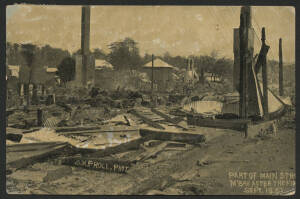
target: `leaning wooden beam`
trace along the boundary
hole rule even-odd
[[[270,89],[268,87],[268,91],[270,91],[271,95],[272,93],[274,97],[281,103],[283,104],[281,105],[286,105],[274,92]]]
[[[254,78],[254,80],[255,86],[257,90],[256,89],[257,95],[257,105],[258,103],[259,113],[261,117],[263,114],[262,100],[263,96],[260,88],[260,84],[259,86],[257,75],[253,66],[252,67],[252,74]]]
[[[130,113],[141,119],[147,124],[152,127],[164,130],[165,129],[164,127],[160,125],[148,118],[144,116],[139,113],[134,109],[132,109],[128,111]]]
[[[270,47],[266,45],[262,45],[260,51],[260,52],[257,59],[255,66],[255,73],[257,74],[259,71],[262,65],[263,59],[266,54],[267,54]]]
[[[205,142],[205,136],[201,134],[197,134],[178,132],[159,131],[156,131],[148,129],[140,129],[140,135],[143,137],[147,137],[155,140],[174,141],[187,143],[192,144],[196,144],[201,142]]]
[[[267,69],[267,56],[265,53],[262,60],[262,72],[263,90],[263,105],[264,119],[267,120],[269,116],[268,109],[268,86]],[[262,36],[261,41],[262,39],[262,45],[265,46],[266,46],[265,42],[266,38],[265,33],[265,29],[263,26],[262,31]]]

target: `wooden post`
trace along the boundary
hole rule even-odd
[[[45,86],[46,85],[42,84],[42,95],[44,98],[45,94]]]
[[[203,84],[205,80],[204,77],[204,70],[205,69],[201,68],[201,83]]]
[[[282,40],[280,37],[279,42],[279,96],[283,96],[284,95],[283,86],[283,68],[282,53]]]
[[[26,102],[27,107],[29,104],[29,100],[30,102],[29,97],[30,99],[29,92],[29,85],[30,84],[26,83],[24,85],[24,95]]]
[[[233,45],[234,58],[233,75],[233,89],[237,91],[239,90],[239,85],[240,67],[240,55],[239,48],[240,50],[239,28],[234,28],[233,33],[234,44]]]
[[[267,119],[268,119],[268,87],[267,70],[267,57],[266,53],[263,57],[262,64],[262,72],[263,90],[263,104],[264,118]],[[265,29],[263,26],[262,31],[262,36],[261,41],[262,39],[262,44],[263,46],[267,45],[265,43],[266,38],[265,33]]]
[[[153,96],[154,82],[154,56],[152,53],[152,68],[151,72],[152,70],[151,75],[151,90]]]
[[[241,118],[246,118],[248,117],[248,113],[247,109],[248,105],[248,79],[250,67],[252,67],[252,57],[253,51],[250,50],[251,46],[248,46],[249,42],[248,36],[249,34],[249,30],[251,27],[251,10],[250,6],[244,6],[241,8],[240,21],[239,33],[240,39],[240,89],[239,87],[240,93],[240,101],[239,114]]]
[[[31,101],[32,105],[37,105],[38,103],[37,89],[37,85],[35,84],[33,84],[33,88],[32,99],[32,103]]]
[[[42,110],[41,109],[37,109],[37,126],[40,126],[38,127],[42,126]]]

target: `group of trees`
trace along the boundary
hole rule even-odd
[[[71,55],[67,50],[63,50],[58,48],[54,48],[48,45],[47,45],[40,47],[36,45],[32,44],[23,44],[13,43],[7,42],[6,50],[7,54],[7,60],[8,64],[13,65],[26,65],[28,64],[26,59],[24,56],[24,50],[28,53],[32,53],[34,54],[33,58],[35,62],[38,62],[45,66],[57,67],[65,57],[70,57]]]
[[[222,77],[232,75],[233,67],[233,60],[226,58],[222,57],[220,58],[218,57],[216,52],[212,51],[211,55],[187,56],[189,57],[178,56],[172,57],[169,53],[165,53],[162,59],[168,63],[180,69],[186,69],[186,68],[188,64],[188,59],[193,59],[194,61],[194,67],[197,73],[201,76],[204,72],[208,72],[213,74],[214,75]]]
[[[32,72],[37,68],[48,66],[59,68],[57,73],[61,78],[62,82],[66,82],[74,79],[75,73],[75,55],[80,53],[80,49],[72,54],[68,51],[46,45],[41,47],[31,44],[19,44],[7,42],[7,63],[13,65],[27,65],[30,69],[29,76],[32,76]],[[151,61],[152,55],[146,53],[143,57],[139,52],[138,43],[130,38],[123,39],[125,40],[114,42],[108,45],[110,52],[106,54],[104,51],[98,48],[94,49],[91,52],[96,59],[104,59],[112,64],[116,70],[131,69],[138,69],[143,65]],[[194,66],[199,75],[203,74],[203,72],[209,72],[219,76],[223,76],[228,74],[232,74],[233,61],[225,58],[218,58],[218,55],[216,51],[212,51],[211,55],[188,56],[194,60]],[[183,56],[171,56],[168,52],[161,56],[155,56],[180,69],[185,69],[187,66],[187,57]]]
[[[142,61],[142,60],[139,54],[139,49],[137,46],[137,44],[133,39],[129,38],[125,38],[123,41],[119,42],[115,42],[109,45],[110,52],[107,56],[108,61],[118,70],[119,69],[136,69],[141,65]]]

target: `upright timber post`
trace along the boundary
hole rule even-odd
[[[280,37],[279,42],[279,95],[282,96],[284,95],[283,86],[283,68],[282,53],[282,40]]]
[[[151,90],[153,96],[154,82],[154,56],[152,53],[152,66],[151,70],[152,68],[151,73]]]
[[[252,35],[251,36],[249,35],[252,34],[251,15],[251,10],[250,6],[244,6],[241,8],[240,23],[239,31],[240,45],[240,76],[239,87],[240,99],[239,114],[241,118],[247,118],[248,116],[248,104],[249,98],[248,100],[249,75],[251,71],[252,66],[253,50],[253,44]]]
[[[153,109],[156,105],[156,97],[154,95],[154,56],[152,53],[152,60],[151,75],[151,105]]]
[[[81,44],[82,62],[82,84],[85,86],[87,82],[87,70],[89,50],[90,40],[90,6],[83,6],[82,8],[81,35]]]
[[[264,57],[263,55],[262,66],[262,72],[263,90],[263,105],[264,119],[268,119],[269,114],[268,113],[268,87],[267,70],[267,55],[265,55]],[[262,36],[261,41],[262,39],[262,44],[263,46],[267,45],[265,43],[266,38],[265,33],[265,29],[263,26],[262,31]]]
[[[42,109],[38,108],[40,109],[37,109],[37,126],[41,127],[43,122],[42,123],[43,114]]]
[[[234,43],[233,46],[234,58],[233,75],[233,89],[237,91],[239,90],[239,82],[240,76],[239,78],[240,70],[240,55],[239,48],[240,50],[239,33],[239,28],[234,28],[233,33],[234,34],[233,39]]]

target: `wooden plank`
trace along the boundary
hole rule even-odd
[[[109,172],[126,173],[127,171],[131,166],[131,162],[127,160],[109,159],[94,158],[80,157],[73,157],[71,158],[66,158],[62,160],[62,164],[67,165],[82,167],[87,169],[104,171]]]
[[[205,140],[205,136],[201,134],[184,133],[180,132],[159,131],[156,131],[148,129],[140,129],[140,135],[143,137],[148,137],[148,139],[160,140],[169,141],[174,141],[187,143],[192,144],[196,144],[200,142],[204,142]]]
[[[251,122],[251,120],[243,119],[219,119],[201,118],[201,117],[188,114],[187,117],[187,121],[188,125],[194,125],[203,127],[207,127],[225,129],[230,129],[234,130],[243,131],[245,130],[247,124]]]
[[[50,156],[59,154],[59,153],[65,149],[69,145],[66,143],[58,145],[52,147],[41,149],[43,150],[27,151],[15,151],[7,152],[6,155],[6,167],[20,169],[18,168],[23,168],[34,163],[41,161],[49,157]],[[30,145],[32,144],[27,144]]]
[[[139,149],[140,145],[141,144],[148,140],[151,140],[147,137],[143,137],[143,138],[136,139],[126,143],[123,143],[119,145],[112,147],[108,147],[102,150],[97,151],[97,152],[86,155],[89,157],[93,157],[98,158],[107,156],[115,154],[122,152],[125,152],[131,150],[135,150]]]
[[[57,127],[53,128],[57,131],[55,132],[64,132],[79,131],[86,131],[91,130],[100,129],[103,127],[101,126],[75,126],[71,127]]]
[[[6,146],[6,167],[18,169],[23,168],[34,163],[43,161],[50,157],[55,156],[59,154],[69,155],[73,155],[78,153],[83,154],[93,153],[97,151],[93,149],[82,149],[74,147],[68,143],[64,142],[45,142],[41,143],[18,144]]]
[[[187,129],[177,124],[182,120],[180,120],[172,118],[165,114],[157,110],[158,109],[151,108],[151,111],[156,114],[160,116],[166,120],[166,121],[176,125],[173,126],[180,128],[184,130],[188,130]]]
[[[34,128],[32,129],[26,130],[22,132],[23,134],[32,133],[32,132],[40,130],[42,128]]]
[[[167,142],[164,142],[156,146],[151,148],[147,148],[146,151],[139,155],[136,159],[138,161],[143,161],[155,156],[165,148],[168,144]]]
[[[151,111],[156,114],[163,118],[164,119],[168,122],[175,124],[179,123],[177,122],[179,121],[177,121],[165,114],[160,111],[156,110],[158,109],[152,108],[151,107]]]
[[[164,130],[165,128],[157,123],[146,117],[137,112],[135,109],[132,109],[128,111],[130,113],[141,119],[147,124],[152,127]]]
[[[140,129],[138,128],[137,127],[128,129],[129,128],[123,128],[123,129],[121,128],[115,129],[115,127],[110,127],[114,129],[110,130],[112,129],[103,129],[87,130],[78,131],[62,132],[58,133],[61,135],[79,134],[94,134],[98,133],[113,132],[132,132],[137,131]]]
[[[64,142],[40,142],[38,143],[34,143],[18,144],[10,145],[6,146],[6,152],[17,152],[34,151],[38,151],[46,149],[49,149],[58,146],[65,145],[68,143]]]
[[[23,136],[22,134],[16,133],[6,133],[6,139],[9,140],[16,142],[20,142]]]

